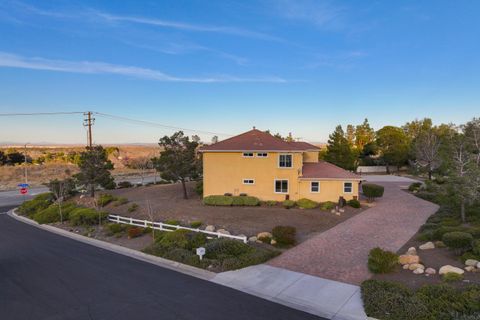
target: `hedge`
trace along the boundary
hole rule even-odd
[[[309,199],[305,198],[301,198],[303,199],[300,199],[296,202],[297,206],[303,209],[312,209],[317,207],[318,205],[318,203]]]
[[[71,211],[69,215],[69,219],[72,225],[95,225],[100,223],[98,222],[103,222],[108,216],[108,212],[97,211],[93,209],[87,208],[77,208]]]
[[[384,187],[380,185],[369,183],[365,183],[367,184],[362,184],[362,190],[363,194],[367,197],[369,201],[373,201],[375,198],[382,197],[384,192]]]
[[[114,196],[110,194],[100,194],[97,200],[98,205],[102,207],[103,207],[116,200],[118,199]]]
[[[371,250],[368,257],[368,269],[373,273],[379,274],[380,273],[388,273],[394,270],[398,263],[398,255],[394,253],[389,251],[385,251],[378,247]]]
[[[333,209],[334,207],[335,209],[336,203],[329,201],[325,202],[324,202],[320,204],[320,209],[324,211],[328,211]]]
[[[422,185],[422,183],[420,182],[415,182],[411,184],[410,185],[408,188],[409,192],[410,190],[411,192],[420,190],[420,189]]]
[[[361,208],[361,205],[359,201],[355,199],[352,199],[347,202],[348,205],[354,208]]]
[[[471,234],[464,232],[454,231],[456,232],[453,232],[445,233],[442,238],[442,242],[448,247],[452,249],[455,249],[457,253],[460,253],[467,250],[471,247],[473,240],[473,238]]]
[[[60,222],[60,210],[58,204],[52,204],[47,208],[37,212],[32,216],[33,220],[34,220],[40,224]],[[69,216],[72,211],[78,207],[73,203],[66,203],[62,205],[62,213],[63,221],[69,220]]]
[[[36,196],[31,200],[25,202],[18,208],[18,212],[23,215],[27,215],[25,216],[31,217],[36,213],[49,207],[53,202],[53,194],[51,193],[44,193]]]
[[[287,209],[293,208],[296,204],[296,202],[292,200],[286,200],[282,202],[282,206]]]
[[[205,205],[218,206],[257,206],[260,204],[260,200],[258,198],[250,196],[232,196],[216,195],[212,195],[203,198],[203,202]]]

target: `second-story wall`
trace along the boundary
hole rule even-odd
[[[308,162],[310,163],[315,162],[319,162],[319,151],[305,151],[307,152],[303,152],[303,162]]]
[[[288,194],[292,200],[297,200],[299,193],[299,186],[298,177],[301,172],[304,158],[302,152],[290,153],[268,152],[267,157],[258,157],[256,151],[253,158],[246,157],[240,152],[204,152],[203,157],[204,191],[204,196],[213,195],[222,195],[226,193],[230,193],[236,195],[243,193],[254,195],[263,200],[275,200],[280,201],[285,200],[285,194],[275,193],[275,179],[289,180],[289,187]],[[293,164],[292,168],[279,168],[279,154],[292,154]],[[254,180],[254,184],[244,184],[243,179],[250,179]]]

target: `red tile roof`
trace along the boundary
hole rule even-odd
[[[254,129],[244,133],[208,146],[204,146],[199,149],[200,152],[231,151],[296,151],[321,150],[317,147],[305,142],[287,142],[282,139],[275,137],[268,133],[255,129]]]
[[[321,179],[361,179],[361,177],[354,173],[350,172],[335,165],[324,161],[321,161],[317,163],[304,163],[302,170],[302,175],[299,179],[312,179],[316,178]]]

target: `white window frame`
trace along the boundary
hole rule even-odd
[[[266,152],[257,152],[257,154],[256,154],[258,158],[266,158],[268,157],[268,153]]]
[[[310,193],[320,193],[320,181],[311,181],[310,184]],[[317,183],[318,185],[318,189],[317,191],[313,191],[312,189],[313,185],[313,183]]]
[[[345,181],[343,184],[343,193],[346,194],[352,194],[353,192],[353,182],[351,181]],[[350,187],[351,191],[350,192],[346,191],[345,192],[346,185],[348,183],[352,186]]]
[[[242,180],[243,184],[246,185],[254,185],[255,183],[255,179],[247,178],[246,178]],[[249,181],[252,181],[252,183],[247,182]]]
[[[279,194],[288,194],[289,192],[289,180],[287,179],[274,179],[274,193]],[[277,180],[278,181],[286,181],[287,183],[287,188],[286,192],[277,192],[276,187]]]
[[[285,169],[289,169],[293,168],[294,165],[293,162],[294,159],[293,154],[279,154],[278,157],[278,168]],[[284,166],[282,166],[280,165],[281,161],[281,156],[290,156],[291,158],[291,165],[290,167]]]
[[[254,153],[252,152],[243,152],[242,157],[245,158],[252,158],[254,157]]]

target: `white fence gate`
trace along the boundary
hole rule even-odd
[[[146,220],[136,219],[129,217],[125,217],[117,215],[109,215],[108,220],[112,222],[126,224],[146,228],[150,228],[161,231],[189,230],[189,231],[202,233],[219,238],[228,238],[242,241],[247,244],[247,236],[239,236],[231,235],[203,230],[196,228],[191,228],[177,225],[173,225],[160,222],[154,222]]]

